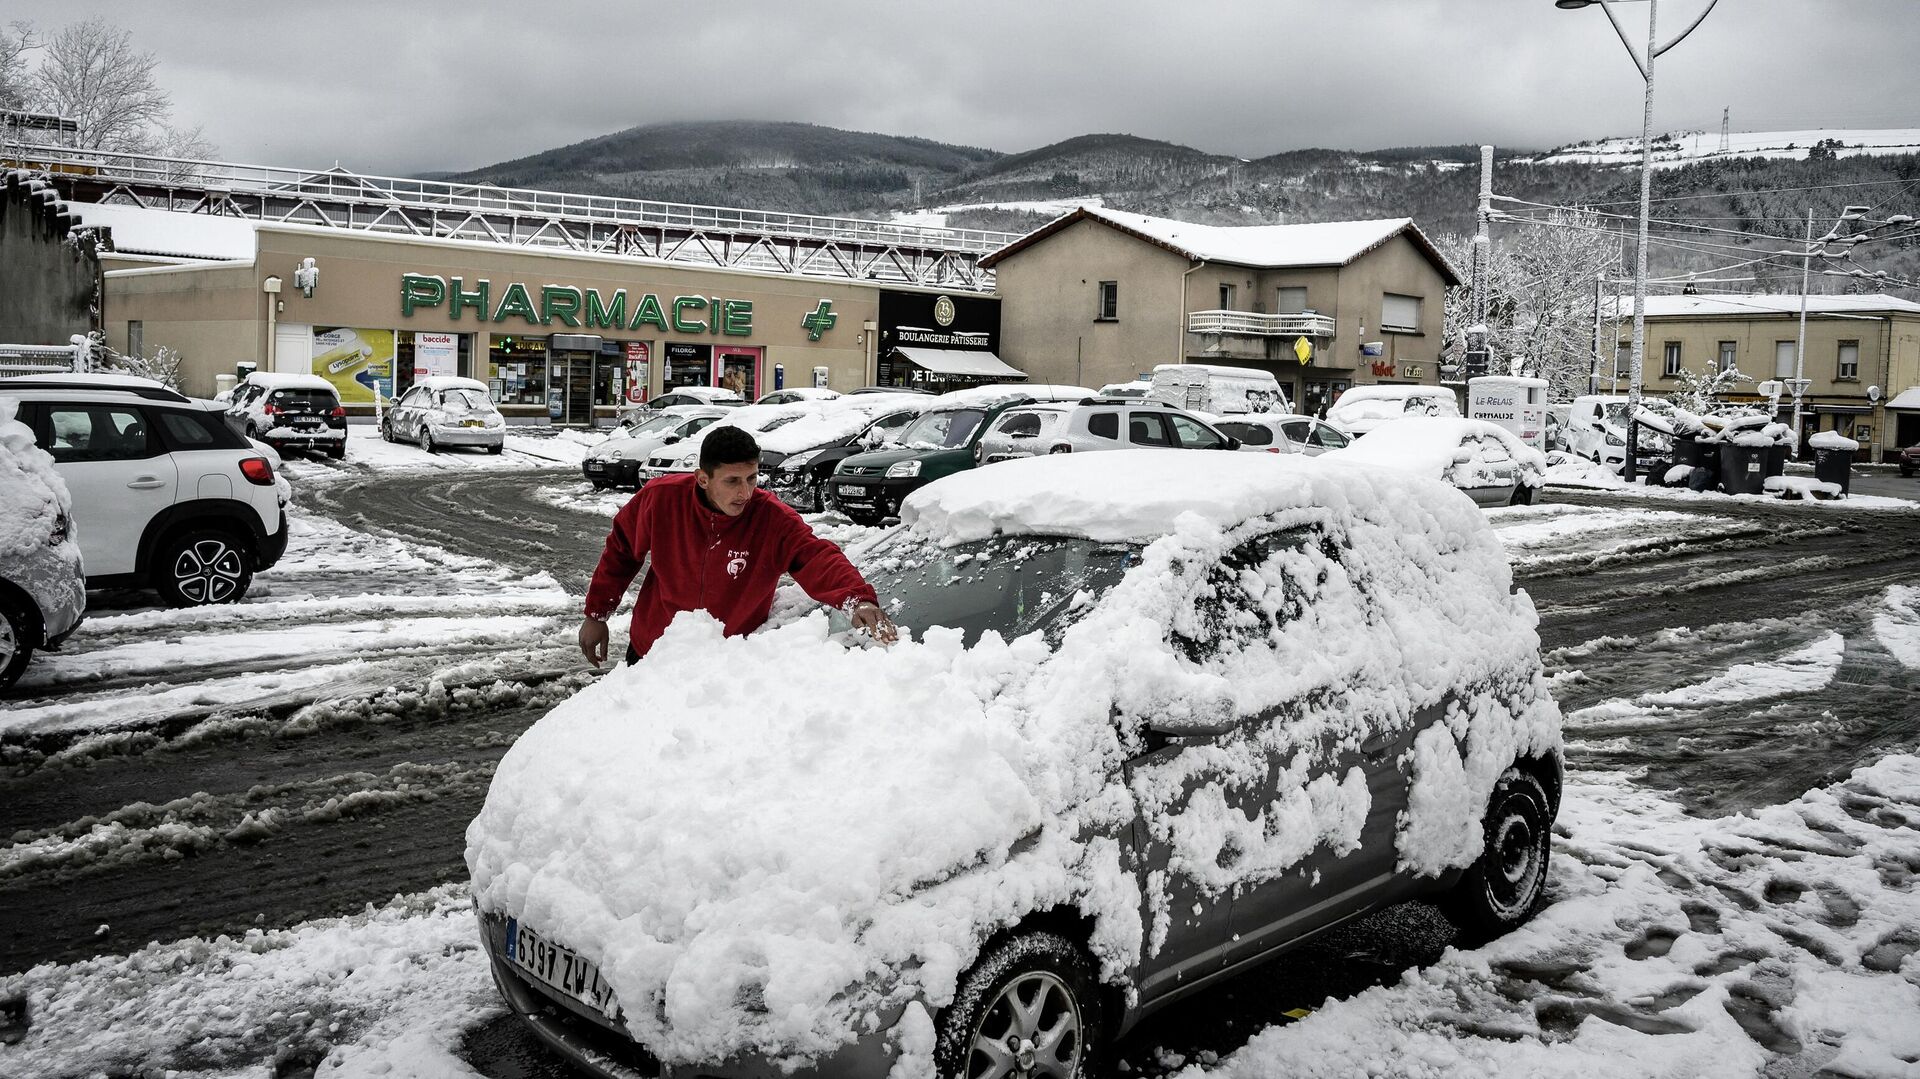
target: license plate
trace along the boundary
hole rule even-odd
[[[839,492],[842,496],[863,497],[868,494],[868,489],[863,486],[857,486],[843,485],[838,488]]]
[[[510,918],[507,923],[506,950],[508,959],[533,978],[576,999],[612,1019],[618,1019],[619,1009],[611,988],[601,976],[596,966],[572,950],[545,938],[516,919]]]
[[[299,429],[305,430],[318,429],[321,425],[322,421],[317,418],[298,418],[294,420],[294,426]]]
[[[470,419],[462,422],[462,426],[468,428],[479,428],[484,426],[483,421]]]
[[[588,471],[596,472],[603,471],[605,466],[601,463],[597,461],[588,461],[585,466]]]

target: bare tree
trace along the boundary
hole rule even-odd
[[[37,46],[30,23],[15,21],[6,28],[0,28],[0,110],[22,110],[26,108],[31,96],[29,78],[24,55]]]
[[[73,144],[81,148],[119,152],[137,152],[150,149],[158,130],[168,119],[172,100],[155,79],[157,62],[153,54],[134,49],[131,34],[96,18],[66,26],[46,43],[46,53],[33,76],[34,102],[39,109],[66,117],[78,122]]]

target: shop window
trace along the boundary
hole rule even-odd
[[[668,343],[664,348],[663,386],[668,389],[690,386],[703,386],[712,385],[711,379],[712,345],[681,343]]]
[[[1423,301],[1421,297],[1388,293],[1384,293],[1381,326],[1383,330],[1391,332],[1419,333]]]
[[[1682,357],[1682,346],[1680,341],[1668,341],[1663,344],[1663,377],[1674,378],[1678,377],[1681,371]]]
[[[1116,321],[1118,308],[1118,281],[1101,281],[1098,286],[1097,321]]]
[[[1842,380],[1858,380],[1859,341],[1855,340],[1839,341],[1836,378]]]
[[[503,404],[543,406],[547,405],[547,355],[545,337],[508,335],[492,338],[489,361],[489,383],[497,383],[497,399]]]

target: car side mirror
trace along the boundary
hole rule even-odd
[[[669,445],[679,442],[682,437],[676,434],[672,434],[666,436],[663,440],[662,445]]]
[[[1222,448],[1231,451],[1237,451],[1241,449],[1243,444],[1236,438],[1232,436],[1227,436]]]

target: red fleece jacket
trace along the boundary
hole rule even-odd
[[[739,518],[711,510],[699,494],[695,474],[665,476],[650,482],[618,512],[587,593],[584,613],[593,618],[609,618],[647,557],[652,560],[632,613],[630,643],[636,654],[644,655],[678,612],[703,609],[722,622],[726,636],[746,635],[766,622],[781,574],[789,573],[813,599],[838,608],[850,599],[876,601],[876,593],[836,545],[815,535],[800,515],[764,489],[756,490]]]

